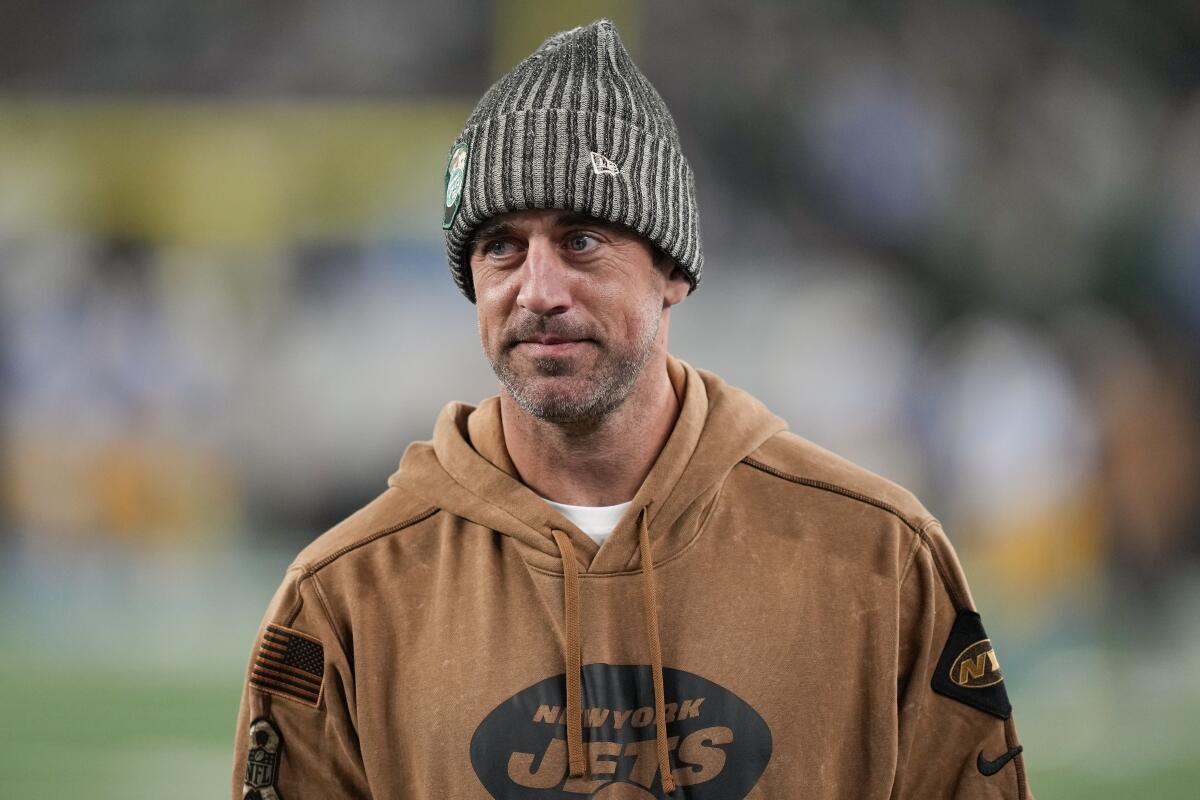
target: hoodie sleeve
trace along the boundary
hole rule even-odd
[[[976,611],[958,560],[938,521],[932,519],[922,529],[900,583],[900,630],[898,704],[899,731],[896,774],[892,792],[893,800],[915,800],[926,798],[1033,800],[1026,783],[1024,760],[998,659]]]
[[[317,577],[300,566],[291,567],[270,604],[260,627],[247,670],[237,722],[231,797],[265,800],[371,796],[360,752],[355,723],[353,672],[338,632],[330,620]]]

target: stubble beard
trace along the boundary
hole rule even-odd
[[[531,416],[549,422],[576,427],[591,428],[601,422],[622,405],[632,392],[653,350],[661,321],[661,314],[651,314],[640,327],[642,334],[627,350],[617,351],[593,341],[584,346],[597,348],[598,354],[594,367],[579,366],[577,375],[570,374],[576,368],[572,358],[547,358],[527,359],[518,356],[523,362],[531,364],[531,376],[514,367],[515,347],[506,348],[498,359],[489,358],[493,371],[519,407]]]

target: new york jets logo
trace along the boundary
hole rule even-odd
[[[965,608],[958,611],[932,678],[931,687],[935,692],[1006,720],[1012,712],[997,657],[991,641],[985,632],[978,612]]]
[[[454,146],[451,150],[446,168],[443,229],[449,229],[452,225],[460,205],[468,160],[469,154],[469,145],[466,141]]]
[[[1003,679],[998,661],[989,638],[976,642],[964,649],[953,662],[949,672],[950,680],[959,686],[969,688],[983,688],[1000,683]]]
[[[657,754],[653,680],[650,666],[594,663],[582,667],[582,723],[588,765],[585,777],[570,777],[566,737],[565,682],[562,674],[549,677],[507,698],[481,721],[473,735],[470,750],[472,766],[484,787],[496,800],[655,800],[664,798]],[[721,685],[688,671],[663,668],[665,698],[664,711],[672,776],[692,800],[741,800],[754,788],[771,757],[773,744],[770,728],[753,707]]]

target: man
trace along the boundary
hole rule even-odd
[[[301,552],[267,610],[250,666],[238,723],[233,796],[263,798],[797,798],[1027,798],[1023,761],[999,668],[953,551],[938,522],[908,492],[787,431],[785,423],[748,394],[667,354],[670,309],[697,287],[702,267],[692,176],[665,104],[630,59],[610,22],[603,20],[554,36],[486,93],[449,153],[443,220],[451,271],[462,293],[477,305],[481,343],[503,389],[476,407],[450,402],[435,423],[432,441],[410,444],[383,494]]]

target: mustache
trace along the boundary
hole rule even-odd
[[[536,335],[550,337],[550,336],[573,340],[580,340],[589,339],[598,343],[598,339],[585,329],[568,327],[560,324],[536,324],[524,325],[519,327],[507,337],[507,346],[512,347]]]

